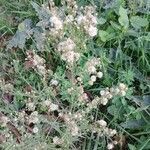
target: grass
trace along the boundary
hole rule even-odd
[[[138,1],[118,0],[110,2],[108,1],[99,1],[95,0],[91,1],[79,0],[77,1],[80,6],[92,5],[96,4],[97,17],[99,24],[97,25],[98,33],[94,38],[89,38],[82,27],[80,31],[72,25],[66,26],[64,30],[65,36],[58,38],[44,31],[47,34],[43,52],[37,48],[37,42],[32,36],[25,44],[23,48],[15,48],[7,49],[8,42],[14,35],[18,29],[18,25],[27,18],[32,20],[34,27],[39,20],[35,10],[32,6],[30,0],[0,0],[0,41],[2,45],[0,48],[0,100],[0,118],[4,115],[9,119],[5,126],[0,126],[0,141],[2,149],[32,149],[61,149],[65,150],[69,149],[76,150],[103,150],[107,149],[108,144],[117,141],[114,149],[145,150],[150,149],[150,142],[149,138],[150,132],[149,122],[150,118],[150,80],[149,76],[150,72],[150,40],[149,22],[150,18],[149,13],[149,6],[145,0]],[[106,106],[100,105],[86,113],[88,107],[78,101],[78,94],[81,92],[80,85],[82,85],[85,94],[87,94],[89,104],[94,101],[96,96],[100,96],[99,92],[108,87],[116,87],[120,83],[124,83],[128,88],[125,96],[114,96],[108,102]],[[56,52],[57,46],[60,42],[64,41],[67,36],[75,41],[77,53],[80,53],[80,59],[71,66],[62,57],[63,53]],[[100,57],[101,67],[96,68],[103,72],[103,77],[99,79],[97,78],[93,85],[88,85],[91,75],[87,73],[85,65],[87,61],[89,61],[94,57]],[[114,129],[118,132],[112,137],[106,134],[101,137],[100,130],[93,132],[97,126],[97,120],[106,120],[108,128]],[[46,67],[41,72],[37,65],[25,69],[25,61],[31,63],[31,60],[27,60],[27,52],[29,49],[32,54],[30,54],[44,59],[44,63],[40,60],[39,67]],[[19,114],[24,111],[29,118],[34,111],[38,111],[38,116],[33,117],[39,119],[39,123],[28,123],[28,121],[20,122]],[[55,104],[60,108],[49,112],[43,104],[46,100],[50,99],[51,103]],[[73,118],[73,114],[84,111],[86,115],[80,120]],[[72,125],[75,132],[76,124],[81,133],[73,137],[70,129]],[[30,101],[34,103],[35,110],[28,110],[27,106]],[[40,7],[47,0],[34,0]],[[57,136],[61,140],[62,144],[55,143],[53,139]],[[77,77],[82,77],[82,82],[76,83]],[[38,133],[33,133],[34,127],[38,127]],[[54,1],[59,8],[60,6],[60,0]],[[68,90],[72,88],[75,90],[69,94]],[[60,112],[64,115],[62,118],[58,115]],[[140,17],[132,22],[133,17]],[[39,42],[42,35],[40,31]],[[70,121],[64,121],[68,117]],[[130,24],[126,27],[127,21]],[[73,121],[73,125],[68,124]],[[121,13],[118,11],[123,8]],[[55,83],[57,80],[58,84]]]

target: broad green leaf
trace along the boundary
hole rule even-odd
[[[133,96],[132,99],[133,101],[142,107],[146,107],[147,105],[147,107],[150,106],[150,95],[146,95],[142,96]]]
[[[40,21],[35,25],[38,26],[42,28],[42,29],[49,28],[51,24],[50,19],[51,15],[50,11],[45,9],[45,8],[40,6],[34,2],[31,2],[32,7],[34,8],[37,14],[37,16],[38,16]]]
[[[22,24],[21,22],[18,26],[18,29],[20,32],[25,30],[25,25],[23,21]]]
[[[134,28],[139,29],[139,28],[147,26],[149,23],[147,19],[145,18],[143,18],[139,16],[132,16],[130,20],[131,24]]]
[[[137,149],[134,145],[130,144],[128,144],[129,149],[132,150],[137,150]]]
[[[141,119],[139,120],[128,120],[127,122],[121,123],[121,126],[127,129],[137,129],[142,127],[146,125],[145,121]]]
[[[120,15],[118,22],[119,20],[119,22],[124,28],[128,28],[129,24],[129,18],[128,20],[127,10],[125,9],[121,6],[120,5],[119,12],[119,17]]]
[[[101,17],[98,19],[98,24],[102,25],[105,24],[106,21],[107,20]]]
[[[144,139],[143,137],[143,140],[140,145],[139,147],[138,145],[138,149],[141,150],[149,150],[150,148],[150,138],[145,137]]]
[[[21,23],[19,24],[18,29],[16,33],[13,37],[9,42],[7,46],[7,49],[11,49],[13,47],[20,47],[18,48],[23,49],[25,45],[26,40],[30,38],[33,33],[32,25],[32,21],[30,19],[26,19]]]
[[[109,34],[109,33],[103,30],[100,30],[99,33],[99,35],[102,41],[105,42],[107,41]]]
[[[117,30],[121,30],[121,26],[118,24],[112,21],[110,21],[112,27]]]
[[[106,32],[108,31],[100,30],[99,33],[99,35],[102,41],[105,42],[109,40],[114,37],[114,34],[112,33]]]
[[[45,8],[39,6],[37,3],[33,2],[31,2],[32,7],[34,8],[37,13],[38,16],[40,20],[45,20],[49,19],[50,15],[50,10],[49,12],[45,10],[47,9],[43,9]]]

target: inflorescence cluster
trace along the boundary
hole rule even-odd
[[[74,82],[72,87],[68,88],[65,92],[71,96],[76,92],[78,93],[76,99],[77,103],[81,106],[82,103],[82,108],[78,108],[73,112],[63,112],[67,109],[57,103],[52,99],[45,99],[40,101],[39,104],[29,97],[26,102],[25,108],[17,113],[15,118],[11,118],[11,121],[17,129],[20,124],[23,128],[20,129],[21,135],[26,135],[26,136],[39,133],[39,129],[38,127],[42,122],[42,118],[48,114],[53,116],[55,112],[58,112],[56,120],[63,122],[66,126],[67,131],[74,137],[81,137],[83,131],[79,128],[83,120],[86,120],[86,116],[88,116],[92,110],[97,109],[100,104],[104,106],[108,104],[110,100],[117,96],[125,96],[128,88],[124,83],[119,83],[118,86],[108,87],[103,89],[99,91],[99,94],[90,98],[85,89],[85,85],[93,86],[97,79],[102,79],[104,75],[102,67],[102,63],[100,58],[95,57],[91,57],[85,62],[84,66],[86,74],[90,77],[89,81],[86,83],[83,82],[84,76],[80,73],[77,78],[75,76]],[[66,0],[63,4],[67,6],[60,9],[56,7],[53,1],[50,2],[51,6],[50,10],[43,4],[43,9],[51,12],[50,23],[51,21],[51,27],[48,34],[55,38],[54,39],[52,45],[54,46],[54,50],[57,54],[59,53],[61,60],[66,61],[66,68],[70,71],[79,60],[83,54],[77,51],[78,46],[75,42],[75,37],[69,35],[65,30],[67,26],[71,25],[73,29],[75,28],[79,31],[84,32],[85,38],[89,37],[92,38],[97,35],[98,30],[97,27],[97,21],[96,6],[92,6],[78,7],[76,1],[72,0]],[[46,68],[46,60],[39,55],[34,51],[27,51],[26,54],[25,65],[26,69],[32,68],[40,74],[44,79],[48,72]],[[105,136],[111,138],[118,133],[117,131],[108,127],[107,123],[103,119],[93,122],[90,119],[88,122],[90,126],[90,132],[96,133],[101,136]],[[58,89],[58,96],[61,84],[58,80],[52,79],[49,86],[53,89]],[[1,115],[0,118],[2,128],[7,128],[8,124],[10,120],[6,115]],[[52,142],[56,145],[62,145],[65,140],[57,135],[52,137]],[[116,145],[118,141],[110,141],[107,146],[108,149],[113,149],[114,145]],[[5,89],[5,87],[9,85],[7,84],[0,89],[5,93],[10,92],[9,88]],[[29,94],[33,97],[36,97],[34,90],[31,90]],[[42,111],[44,111],[45,115],[42,115]],[[39,109],[40,106],[43,110]],[[67,11],[67,14],[64,13]]]

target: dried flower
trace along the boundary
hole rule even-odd
[[[63,28],[63,24],[61,20],[61,19],[56,16],[52,16],[50,19],[53,27],[57,30],[59,30]]]
[[[38,133],[39,129],[38,131],[38,127],[35,126],[32,131],[34,132],[32,133]]]
[[[61,139],[57,136],[56,135],[53,139],[53,143],[56,145],[60,145],[63,144],[63,140]]]
[[[94,75],[91,76],[91,81],[94,82],[96,81],[96,76]]]
[[[49,111],[53,111],[58,110],[58,105],[51,103],[49,109]]]
[[[97,34],[97,28],[91,25],[88,30],[89,35],[92,37],[96,36]]]
[[[91,80],[87,83],[92,86],[93,84],[93,80],[92,82]]]
[[[106,127],[107,126],[107,122],[103,120],[100,120],[96,122],[102,127]]]
[[[95,15],[94,17],[95,9],[95,8],[91,6],[86,6],[84,9],[83,15],[81,12],[80,15],[78,15],[76,19],[77,23],[77,24],[81,26],[82,25],[84,29],[87,33],[88,35],[89,33],[89,36],[93,37],[97,35],[97,27],[96,29],[97,23],[97,19]]]
[[[42,103],[44,107],[45,106],[49,107],[51,105],[51,101],[49,99],[47,100],[46,100]]]
[[[98,78],[102,78],[103,77],[103,73],[100,71],[101,72],[97,72],[97,76]]]
[[[86,69],[87,72],[91,75],[92,74],[96,74],[97,73],[96,69],[97,71],[96,67],[98,66],[101,67],[101,63],[99,58],[94,58],[96,57],[89,59],[86,63],[85,65]]]
[[[52,79],[50,82],[51,85],[56,86],[59,84],[58,80]]]
[[[39,119],[38,118],[38,113],[39,112],[35,111],[31,113],[28,119],[29,124],[32,123],[38,123]]]
[[[69,37],[67,40],[59,43],[57,47],[57,49],[60,53],[61,51],[61,58],[69,64],[71,64],[71,65],[76,61],[79,59],[80,55],[79,53],[75,52],[74,51],[76,45],[75,44]]]
[[[0,120],[1,124],[2,127],[6,127],[6,126],[9,121],[9,120],[6,116],[2,116],[0,119],[2,120]]]
[[[111,143],[108,143],[107,148],[109,150],[113,149],[114,147],[115,146]]]
[[[27,105],[25,106],[29,109],[27,110],[34,111],[35,109],[35,104],[33,102],[29,102],[25,104]]]
[[[26,60],[25,64],[25,68],[27,69],[32,68],[37,70],[41,75],[45,76],[46,74],[45,60],[36,54],[35,53],[34,51],[27,51],[26,54],[27,54],[27,58],[24,60]]]

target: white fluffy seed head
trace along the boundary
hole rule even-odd
[[[67,17],[66,15],[66,23],[70,23],[73,22],[74,18],[72,15],[68,15]]]
[[[77,77],[77,81],[82,82],[82,78],[81,77]]]
[[[92,82],[91,80],[87,83],[92,86],[93,84],[93,80]]]
[[[56,16],[52,16],[51,19],[51,21],[56,29],[57,30],[64,28],[63,27],[62,21],[57,17]]]
[[[35,111],[30,114],[33,116],[38,116],[38,112],[36,111]]]
[[[96,76],[94,75],[91,76],[91,81],[95,82],[96,80]]]
[[[113,149],[114,147],[115,146],[111,143],[108,143],[107,148],[109,150]]]
[[[98,72],[97,75],[98,78],[102,78],[103,77],[103,73],[102,72]]]
[[[61,139],[57,136],[56,135],[53,139],[53,143],[56,145],[60,145],[63,144],[63,140]]]
[[[76,20],[79,25],[81,24],[85,17],[82,15],[81,15],[77,17]]]
[[[93,26],[90,26],[88,30],[89,35],[92,37],[96,36],[97,34],[97,28]]]
[[[50,106],[51,102],[50,100],[46,100],[43,102],[44,106],[48,106],[46,107]]]
[[[107,126],[107,122],[101,119],[102,120],[97,121],[98,124],[102,127],[106,127]]]
[[[111,132],[111,134],[113,137],[116,133],[117,135],[117,132],[114,128]]]
[[[35,123],[33,124],[38,123],[39,119],[36,117],[30,117],[29,119],[29,123]]]
[[[105,91],[103,90],[101,90],[100,93],[101,96],[105,95]]]
[[[31,111],[34,111],[35,109],[35,104],[32,102],[30,102],[26,104],[27,108]]]
[[[34,127],[33,129],[33,133],[38,133],[39,129],[38,131],[38,127]]]
[[[125,96],[126,95],[126,91],[122,91],[120,92],[121,96]]]
[[[57,81],[59,80],[52,79],[50,82],[51,85],[57,86],[59,82]]]
[[[115,95],[118,95],[120,91],[119,88],[115,88]]]
[[[96,73],[96,67],[92,65],[88,66],[86,67],[88,67],[87,70],[90,74],[95,73]]]
[[[71,131],[72,136],[77,136],[79,133],[79,128],[75,125]]]
[[[91,21],[92,19],[92,23],[96,25],[97,23],[97,18],[94,16],[92,16]]]
[[[2,116],[0,122],[2,127],[5,127],[7,124],[9,120],[8,119],[6,116]]]
[[[124,83],[120,83],[119,86],[120,89],[122,90],[126,88],[126,85]]]
[[[53,111],[58,110],[58,105],[52,103],[50,106],[50,111]]]
[[[108,103],[108,99],[104,97],[102,98],[101,99],[101,103],[102,105],[106,105]]]

